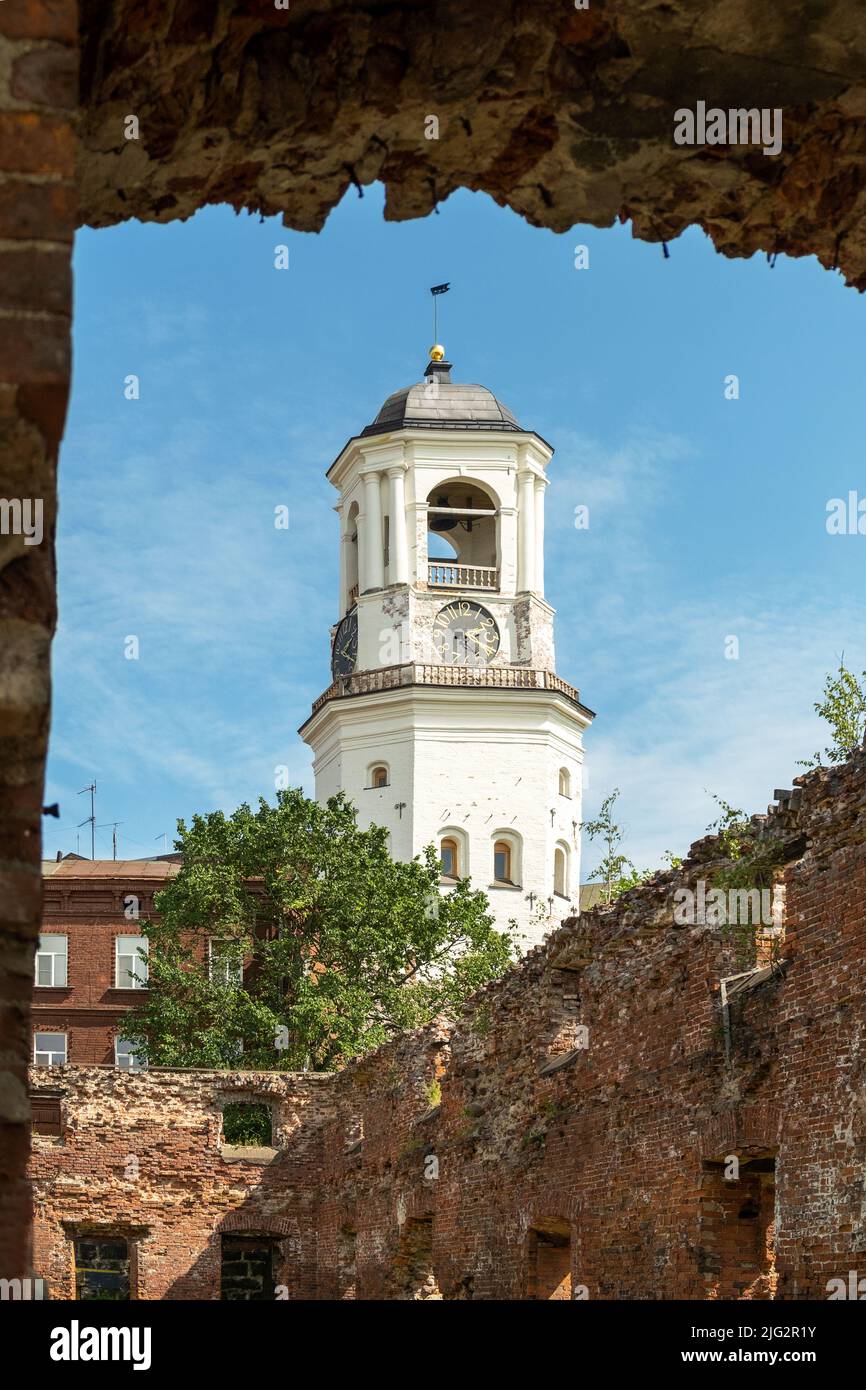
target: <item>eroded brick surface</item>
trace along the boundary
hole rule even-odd
[[[586,8],[478,0],[471,6],[448,0],[416,5],[347,5],[328,0],[276,7],[272,0],[215,0],[211,3],[82,0],[81,159],[82,220],[94,225],[189,216],[205,202],[283,215],[290,227],[317,231],[345,192],[380,179],[387,189],[386,217],[398,219],[425,215],[457,188],[481,189],[538,225],[562,231],[581,223],[605,226],[630,218],[636,236],[658,243],[697,222],[724,255],[747,256],[757,251],[813,254],[861,288],[866,284],[866,93],[866,18],[859,0],[788,0],[783,12],[745,0],[683,0],[661,5],[639,0],[595,0]],[[784,141],[780,154],[767,157],[759,145],[676,145],[674,113],[700,102],[723,109],[781,109]],[[63,75],[38,73],[27,78],[46,94],[56,91]],[[126,139],[124,121],[132,113],[139,118],[138,139]]]

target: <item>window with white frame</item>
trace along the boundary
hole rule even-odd
[[[514,888],[520,885],[522,870],[521,861],[522,841],[520,836],[516,831],[503,829],[494,834],[492,847],[493,867],[493,881],[490,887],[503,886]]]
[[[494,844],[494,881],[507,884],[512,884],[512,852],[511,847],[505,840],[497,840]]]
[[[141,989],[147,987],[148,969],[147,960],[142,958],[142,952],[146,958],[148,947],[147,938],[142,936],[120,935],[116,937],[116,987],[123,989]]]
[[[566,797],[571,797],[571,778],[568,769],[563,767],[559,771],[559,794]]]
[[[37,1066],[62,1066],[66,1064],[67,1058],[67,1033],[37,1032],[34,1039],[34,1061]]]
[[[238,950],[231,943],[209,938],[209,977],[211,982],[223,985],[243,983],[243,963]]]
[[[569,897],[569,859],[568,852],[565,846],[560,845],[555,848],[554,857],[554,893],[561,897]]]
[[[136,1054],[132,1043],[117,1035],[115,1041],[115,1063],[117,1068],[132,1071],[136,1071],[146,1069],[147,1064],[145,1059],[140,1057]]]
[[[39,938],[39,942],[36,956],[35,983],[37,987],[65,987],[67,983],[68,939],[67,935],[42,934]]]
[[[444,837],[440,843],[440,869],[442,877],[456,879],[460,873],[459,845],[454,837]]]

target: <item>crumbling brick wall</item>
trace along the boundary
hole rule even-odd
[[[33,1084],[39,1094],[60,1093],[63,1131],[59,1139],[34,1135],[31,1166],[35,1201],[35,1264],[54,1298],[74,1297],[73,1238],[82,1232],[109,1232],[125,1236],[135,1248],[136,1297],[147,1299],[208,1299],[220,1296],[220,1236],[266,1235],[276,1243],[274,1277],[291,1298],[313,1298],[316,1288],[315,1192],[321,1152],[319,1135],[328,1100],[329,1077],[169,1070],[129,1073],[110,1068],[69,1066],[55,1071],[33,1070]],[[238,1100],[265,1101],[273,1107],[273,1152],[230,1148],[221,1143],[221,1106]]]
[[[29,510],[30,538],[14,523],[0,538],[0,980],[0,1275],[25,1278],[30,1272],[29,1196],[25,1180],[28,1134],[26,1068],[30,1045],[29,1013],[35,943],[41,907],[41,815],[50,690],[49,650],[55,622],[54,534],[56,457],[65,415],[70,370],[71,248],[76,215],[74,114],[77,100],[77,6],[74,0],[33,0],[32,4],[0,4],[0,500]]]
[[[262,1221],[291,1233],[283,1273],[292,1298],[826,1298],[827,1281],[863,1264],[866,1095],[866,752],[843,768],[815,772],[755,826],[777,846],[788,906],[776,964],[743,974],[737,944],[716,927],[673,925],[673,890],[711,876],[720,861],[719,841],[710,836],[693,846],[684,864],[560,929],[513,970],[474,995],[456,1021],[440,1019],[327,1077],[154,1072],[142,1077],[75,1067],[37,1074],[39,1088],[67,1087],[65,1140],[36,1139],[38,1273],[68,1297],[68,1235],[74,1224],[125,1218],[148,1228],[141,1245],[142,1297],[218,1297],[217,1235],[223,1229],[252,1230]],[[271,1092],[285,1116],[280,1158],[268,1166],[233,1168],[217,1150],[219,1094],[241,1087]],[[118,1173],[133,1143],[141,1162],[141,1192]],[[721,983],[739,980],[723,1008]]]

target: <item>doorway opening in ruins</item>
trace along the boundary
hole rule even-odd
[[[274,1270],[276,1262],[278,1241],[273,1237],[254,1235],[222,1235],[221,1240],[221,1264],[220,1301],[273,1301],[275,1294]]]
[[[386,1297],[393,1300],[416,1301],[442,1298],[433,1266],[433,1221],[431,1217],[409,1219],[403,1227]]]
[[[777,1278],[775,1267],[775,1151],[765,1151],[758,1154],[731,1154],[704,1161],[701,1190],[701,1273],[707,1299],[770,1300],[775,1297]]]
[[[564,1218],[553,1217],[540,1219],[529,1231],[527,1249],[527,1300],[570,1300],[572,1295],[571,1248],[571,1226]]]

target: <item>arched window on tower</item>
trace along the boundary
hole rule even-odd
[[[554,893],[558,896],[567,898],[569,894],[569,859],[567,847],[561,845],[556,845],[554,855]]]
[[[504,887],[517,888],[521,882],[521,861],[522,843],[520,835],[511,829],[501,829],[493,833],[493,881],[490,887]]]
[[[512,884],[511,847],[504,840],[499,840],[494,843],[494,880],[501,883]]]
[[[559,795],[570,798],[571,796],[571,778],[568,769],[563,767],[559,771]]]
[[[443,878],[456,879],[460,877],[461,870],[460,865],[459,847],[456,838],[448,836],[442,839],[440,846],[440,869]]]
[[[378,765],[372,768],[370,786],[374,789],[386,788],[389,784],[389,777],[388,768],[384,765]]]
[[[460,478],[439,483],[427,496],[428,534],[428,571],[424,579],[431,589],[466,589],[495,591],[498,587],[499,504],[489,491],[470,479]]]

